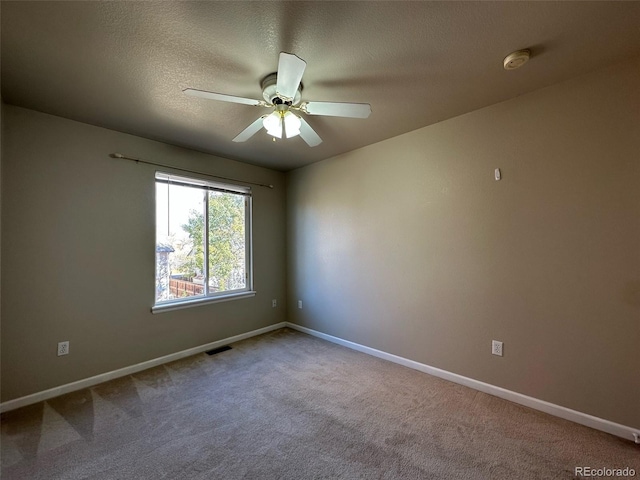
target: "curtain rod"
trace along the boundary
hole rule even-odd
[[[160,163],[148,161],[133,157],[129,157],[123,154],[119,153],[113,153],[108,156],[115,158],[123,159],[133,161],[137,163],[142,163],[181,171],[189,173],[193,173],[210,177],[215,178],[227,180],[236,182],[259,186],[272,189],[275,187],[271,184],[263,184],[214,175],[207,173],[194,170],[186,169],[178,167]]]

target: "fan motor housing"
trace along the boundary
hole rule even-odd
[[[279,97],[276,90],[277,88],[277,73],[268,74],[261,82],[261,88],[263,92],[263,98],[269,103],[274,105],[287,102]],[[294,105],[300,104],[301,99],[301,93],[303,89],[303,85],[301,82],[292,102],[289,104]]]

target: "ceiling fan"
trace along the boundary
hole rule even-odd
[[[261,116],[232,140],[236,142],[244,142],[253,136],[262,128],[275,138],[282,138],[283,132],[287,139],[299,135],[311,148],[318,145],[323,141],[300,114],[356,118],[367,118],[371,112],[370,104],[353,103],[311,102],[306,101],[301,103],[301,94],[303,87],[301,80],[307,63],[295,55],[281,52],[279,57],[278,72],[266,76],[261,82],[264,100],[258,100],[189,88],[185,89],[183,93],[192,96],[234,103],[271,108],[273,112]]]

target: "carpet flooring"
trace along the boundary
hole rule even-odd
[[[632,467],[640,479],[640,448],[633,443],[288,329],[283,329],[233,344],[231,350],[212,356],[200,354],[3,414],[1,418],[2,479],[79,479],[403,479],[572,479],[575,466],[619,468]]]

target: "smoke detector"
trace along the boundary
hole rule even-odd
[[[508,55],[504,58],[503,64],[505,70],[513,70],[518,68],[525,64],[529,60],[531,53],[528,49],[516,51]]]

